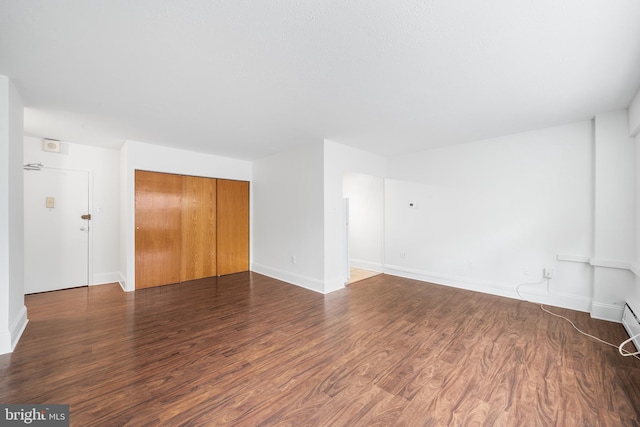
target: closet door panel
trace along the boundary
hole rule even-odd
[[[217,269],[218,275],[222,275],[245,271],[249,271],[249,183],[244,181],[238,181],[218,179],[217,184]]]
[[[182,228],[181,224],[182,208],[182,177],[178,175],[143,171],[135,171],[135,270],[136,289],[180,282],[181,264]]]
[[[182,281],[191,280],[214,276],[217,274],[216,269],[216,179],[190,176],[183,176],[183,190],[182,199],[183,203],[182,222]]]

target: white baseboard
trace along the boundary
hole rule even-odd
[[[10,333],[8,329],[4,331],[0,331],[0,355],[9,353],[13,351],[12,340],[11,334]]]
[[[122,275],[120,272],[107,272],[103,273],[99,273],[93,274],[92,283],[91,281],[90,286],[100,285],[104,284],[117,283],[121,281]]]
[[[390,265],[384,265],[384,273],[388,274],[446,286],[516,299],[521,299],[516,291],[517,284],[507,284],[490,281],[450,275],[446,275],[413,269],[408,269],[403,267]],[[574,295],[555,293],[547,293],[544,282],[538,286],[520,287],[520,293],[524,299],[531,302],[538,303],[585,312],[590,312],[591,304],[590,298]]]
[[[520,287],[521,298],[516,291],[517,284],[508,284],[459,276],[447,275],[387,264],[383,266],[382,272],[390,275],[462,289],[515,299],[525,299],[530,302],[590,313],[593,318],[621,323],[623,307],[615,305],[592,302],[591,298],[583,296],[553,292],[547,293],[544,282],[538,286]],[[286,271],[277,269],[254,263],[252,267],[252,271],[317,292],[324,293],[324,281]]]
[[[120,272],[119,271],[119,276],[117,281],[121,287],[124,292],[129,292],[126,287],[126,277]]]
[[[512,298],[518,298],[514,287],[510,287],[500,283],[489,281],[436,273],[386,264],[383,271],[386,274],[447,286]]]
[[[277,269],[259,264],[252,263],[251,267],[251,271],[279,280],[310,290],[320,293],[324,293],[324,282],[321,280],[307,276],[301,275],[287,271]]]
[[[610,321],[620,323],[622,322],[622,318],[624,307],[625,306],[621,306],[596,302],[594,301],[592,304],[591,313],[591,317],[597,319]]]
[[[24,305],[11,324],[7,331],[0,332],[0,354],[4,354],[12,352],[15,348],[26,327],[28,322],[27,313],[27,309]]]
[[[547,293],[546,282],[537,287],[533,286],[528,289],[525,287],[520,288],[520,293],[524,299],[530,302],[563,308],[589,313],[590,313],[592,304],[590,297],[554,292]]]
[[[327,279],[324,281],[323,292],[321,293],[327,294],[344,288],[347,282],[347,278],[342,276],[337,276],[333,280]]]
[[[355,259],[350,259],[350,265],[351,267],[363,269],[380,273],[382,273],[384,269],[383,263],[378,263],[367,261]]]

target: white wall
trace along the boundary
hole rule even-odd
[[[343,183],[343,196],[349,199],[349,258],[351,266],[379,272],[383,272],[383,263],[384,201],[384,182],[382,177],[377,177],[361,174],[349,173],[344,176]]]
[[[387,158],[331,141],[325,139],[324,144],[324,256],[325,260],[324,275],[324,292],[327,293],[342,288],[348,279],[347,264],[347,244],[345,207],[343,193],[343,178],[346,173],[357,173],[381,177],[385,177],[387,172]]]
[[[89,284],[92,285],[117,282],[121,280],[121,274],[119,266],[119,235],[120,211],[119,188],[119,151],[74,143],[62,142],[60,153],[46,152],[42,150],[42,138],[24,137],[24,163],[42,163],[45,167],[88,171],[90,179],[90,201],[89,212],[92,216],[90,231],[89,270],[90,275]]]
[[[640,307],[640,133],[635,135],[635,253],[634,262],[631,269],[635,276],[634,283],[634,288],[633,292],[630,292],[629,297],[635,300],[634,306]]]
[[[127,141],[121,149],[120,158],[120,166],[123,171],[120,184],[124,195],[123,200],[126,208],[120,212],[124,219],[120,225],[122,229],[120,233],[122,237],[121,250],[125,257],[121,259],[121,270],[126,279],[121,285],[127,291],[135,290],[135,170],[143,170],[197,176],[248,181],[252,181],[252,166],[251,162],[155,145],[133,141]]]
[[[8,203],[9,211],[9,299],[9,328],[12,338],[12,348],[14,348],[28,321],[27,316],[27,310],[24,304],[24,200],[23,189],[24,185],[23,168],[23,156],[21,144],[24,127],[24,106],[20,95],[13,84],[9,82],[9,107],[8,116],[9,148],[8,156],[10,163],[8,167],[9,179],[9,199]]]
[[[633,304],[636,308],[640,307],[640,91],[638,91],[630,104],[628,111],[629,131],[629,136],[634,137],[635,153],[634,169],[635,175],[634,179],[635,185],[634,193],[635,203],[635,217],[634,250],[635,252],[631,270],[634,274],[634,289],[629,293],[628,298],[634,300]]]
[[[321,142],[270,156],[253,163],[253,194],[252,209],[254,213],[253,234],[253,255],[252,270],[318,292],[324,292],[323,213],[323,147]]]
[[[546,294],[545,284],[521,289],[531,299],[581,310],[588,311],[591,297],[591,267],[583,262],[564,262],[556,260],[559,254],[575,256],[588,261],[593,245],[593,135],[591,121],[577,123],[482,141],[430,150],[420,153],[392,158],[389,162],[389,179],[386,184],[385,271],[392,274],[512,297],[516,297],[515,287],[521,283],[542,281],[543,267],[553,268],[555,273],[550,283],[551,296]],[[409,202],[417,203],[417,209],[409,208]]]
[[[598,259],[617,261],[627,263],[632,261],[634,250],[634,233],[630,232],[634,227],[635,205],[634,199],[635,179],[634,169],[635,157],[634,141],[628,134],[627,115],[626,111],[617,111],[598,115],[595,119],[595,188],[596,194],[595,217],[595,243],[594,256]]]
[[[629,131],[629,135],[633,137],[637,136],[640,132],[640,89],[634,97],[631,102],[628,108]]]
[[[121,276],[119,282],[122,288],[126,291],[127,273],[134,270],[134,260],[130,263],[128,247],[133,247],[135,241],[132,235],[131,237],[129,219],[134,217],[134,205],[130,202],[129,185],[133,185],[133,178],[129,180],[130,171],[128,157],[130,149],[128,143],[124,143],[120,150],[119,157],[119,178],[118,182],[119,190],[119,250],[118,263]]]
[[[346,228],[343,191],[343,176],[348,173],[359,173],[382,177],[386,174],[386,158],[326,140],[319,143],[277,154],[254,162],[254,208],[253,259],[252,270],[319,292],[326,293],[342,288],[347,280],[347,255]]]
[[[634,260],[635,244],[635,150],[633,138],[629,137],[628,115],[626,109],[597,115],[595,119],[595,199],[594,248],[590,262],[594,272],[592,309],[591,313],[593,317],[620,321],[625,299],[633,291],[634,275],[629,269]]]
[[[22,145],[23,123],[23,105],[19,94],[9,79],[5,76],[0,75],[0,355],[13,351],[28,321],[26,308],[24,304],[24,245],[23,192],[23,160]]]

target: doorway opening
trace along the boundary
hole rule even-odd
[[[383,273],[384,236],[384,183],[383,178],[363,174],[349,173],[343,176],[343,197],[347,200],[346,205],[347,253],[348,279],[347,284],[352,283]]]

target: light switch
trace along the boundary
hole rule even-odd
[[[53,197],[46,197],[46,208],[54,208],[55,206],[55,198]]]

